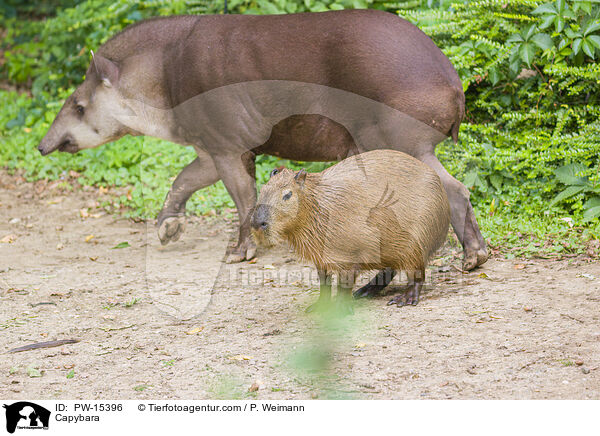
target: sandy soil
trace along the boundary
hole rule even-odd
[[[458,254],[449,246],[430,268],[430,283],[417,307],[386,306],[389,296],[356,303],[355,314],[340,322],[305,314],[304,309],[317,298],[316,275],[310,266],[299,264],[286,248],[259,253],[257,262],[229,265],[222,263],[226,246],[234,238],[235,225],[222,219],[191,219],[181,241],[161,248],[153,224],[138,223],[101,213],[96,203],[103,193],[92,189],[75,192],[62,192],[57,184],[30,184],[0,172],[0,298],[0,397],[15,399],[193,399],[226,398],[289,399],[329,398],[425,399],[543,399],[600,399],[600,265],[582,257],[557,261],[492,259],[477,271],[465,274],[457,270]],[[80,339],[76,344],[9,354],[4,352],[27,344],[58,339]],[[129,247],[112,248],[126,241]]]

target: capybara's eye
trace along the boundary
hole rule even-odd
[[[285,194],[284,193],[283,200],[289,200],[289,199],[292,195],[292,191],[290,191]]]
[[[276,168],[272,170],[270,174],[270,177],[274,177],[273,176],[279,173],[279,170]]]
[[[79,115],[83,115],[85,110],[83,106],[82,105],[78,105],[77,104],[76,109]]]

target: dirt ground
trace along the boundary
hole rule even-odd
[[[329,398],[394,399],[600,399],[600,265],[583,257],[557,261],[492,259],[476,271],[464,275],[457,269],[459,254],[447,247],[430,268],[430,283],[417,307],[386,306],[389,296],[356,302],[355,313],[340,323],[303,312],[317,297],[316,275],[310,266],[297,263],[286,248],[260,252],[256,263],[223,264],[225,249],[234,237],[235,225],[222,219],[191,218],[180,242],[161,247],[153,223],[137,223],[103,213],[96,202],[104,194],[94,189],[65,192],[56,184],[28,183],[0,171],[0,367],[0,398],[12,399],[210,399],[223,398],[292,399]],[[5,351],[31,343],[59,339],[79,339],[79,343],[15,353]]]

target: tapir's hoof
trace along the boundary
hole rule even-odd
[[[170,217],[163,220],[159,227],[158,232],[158,236],[163,246],[170,242],[176,242],[181,236],[185,230],[186,222],[185,216],[180,217]]]
[[[486,249],[480,249],[475,252],[467,252],[464,259],[463,266],[463,270],[468,271],[472,270],[481,265],[485,263],[488,259],[488,254]]]
[[[226,260],[227,264],[242,262],[246,260],[250,260],[254,258],[256,254],[256,246],[254,242],[248,241],[235,248],[228,256]]]

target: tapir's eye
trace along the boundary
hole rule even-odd
[[[284,202],[285,200],[289,200],[289,197],[290,199],[292,195],[292,191],[290,191],[285,194],[284,194],[283,198]]]
[[[273,169],[270,174],[270,177],[272,177],[280,172],[279,171],[276,167],[276,169]]]
[[[78,104],[76,107],[76,109],[79,115],[83,115],[85,110],[85,108],[81,105]]]

